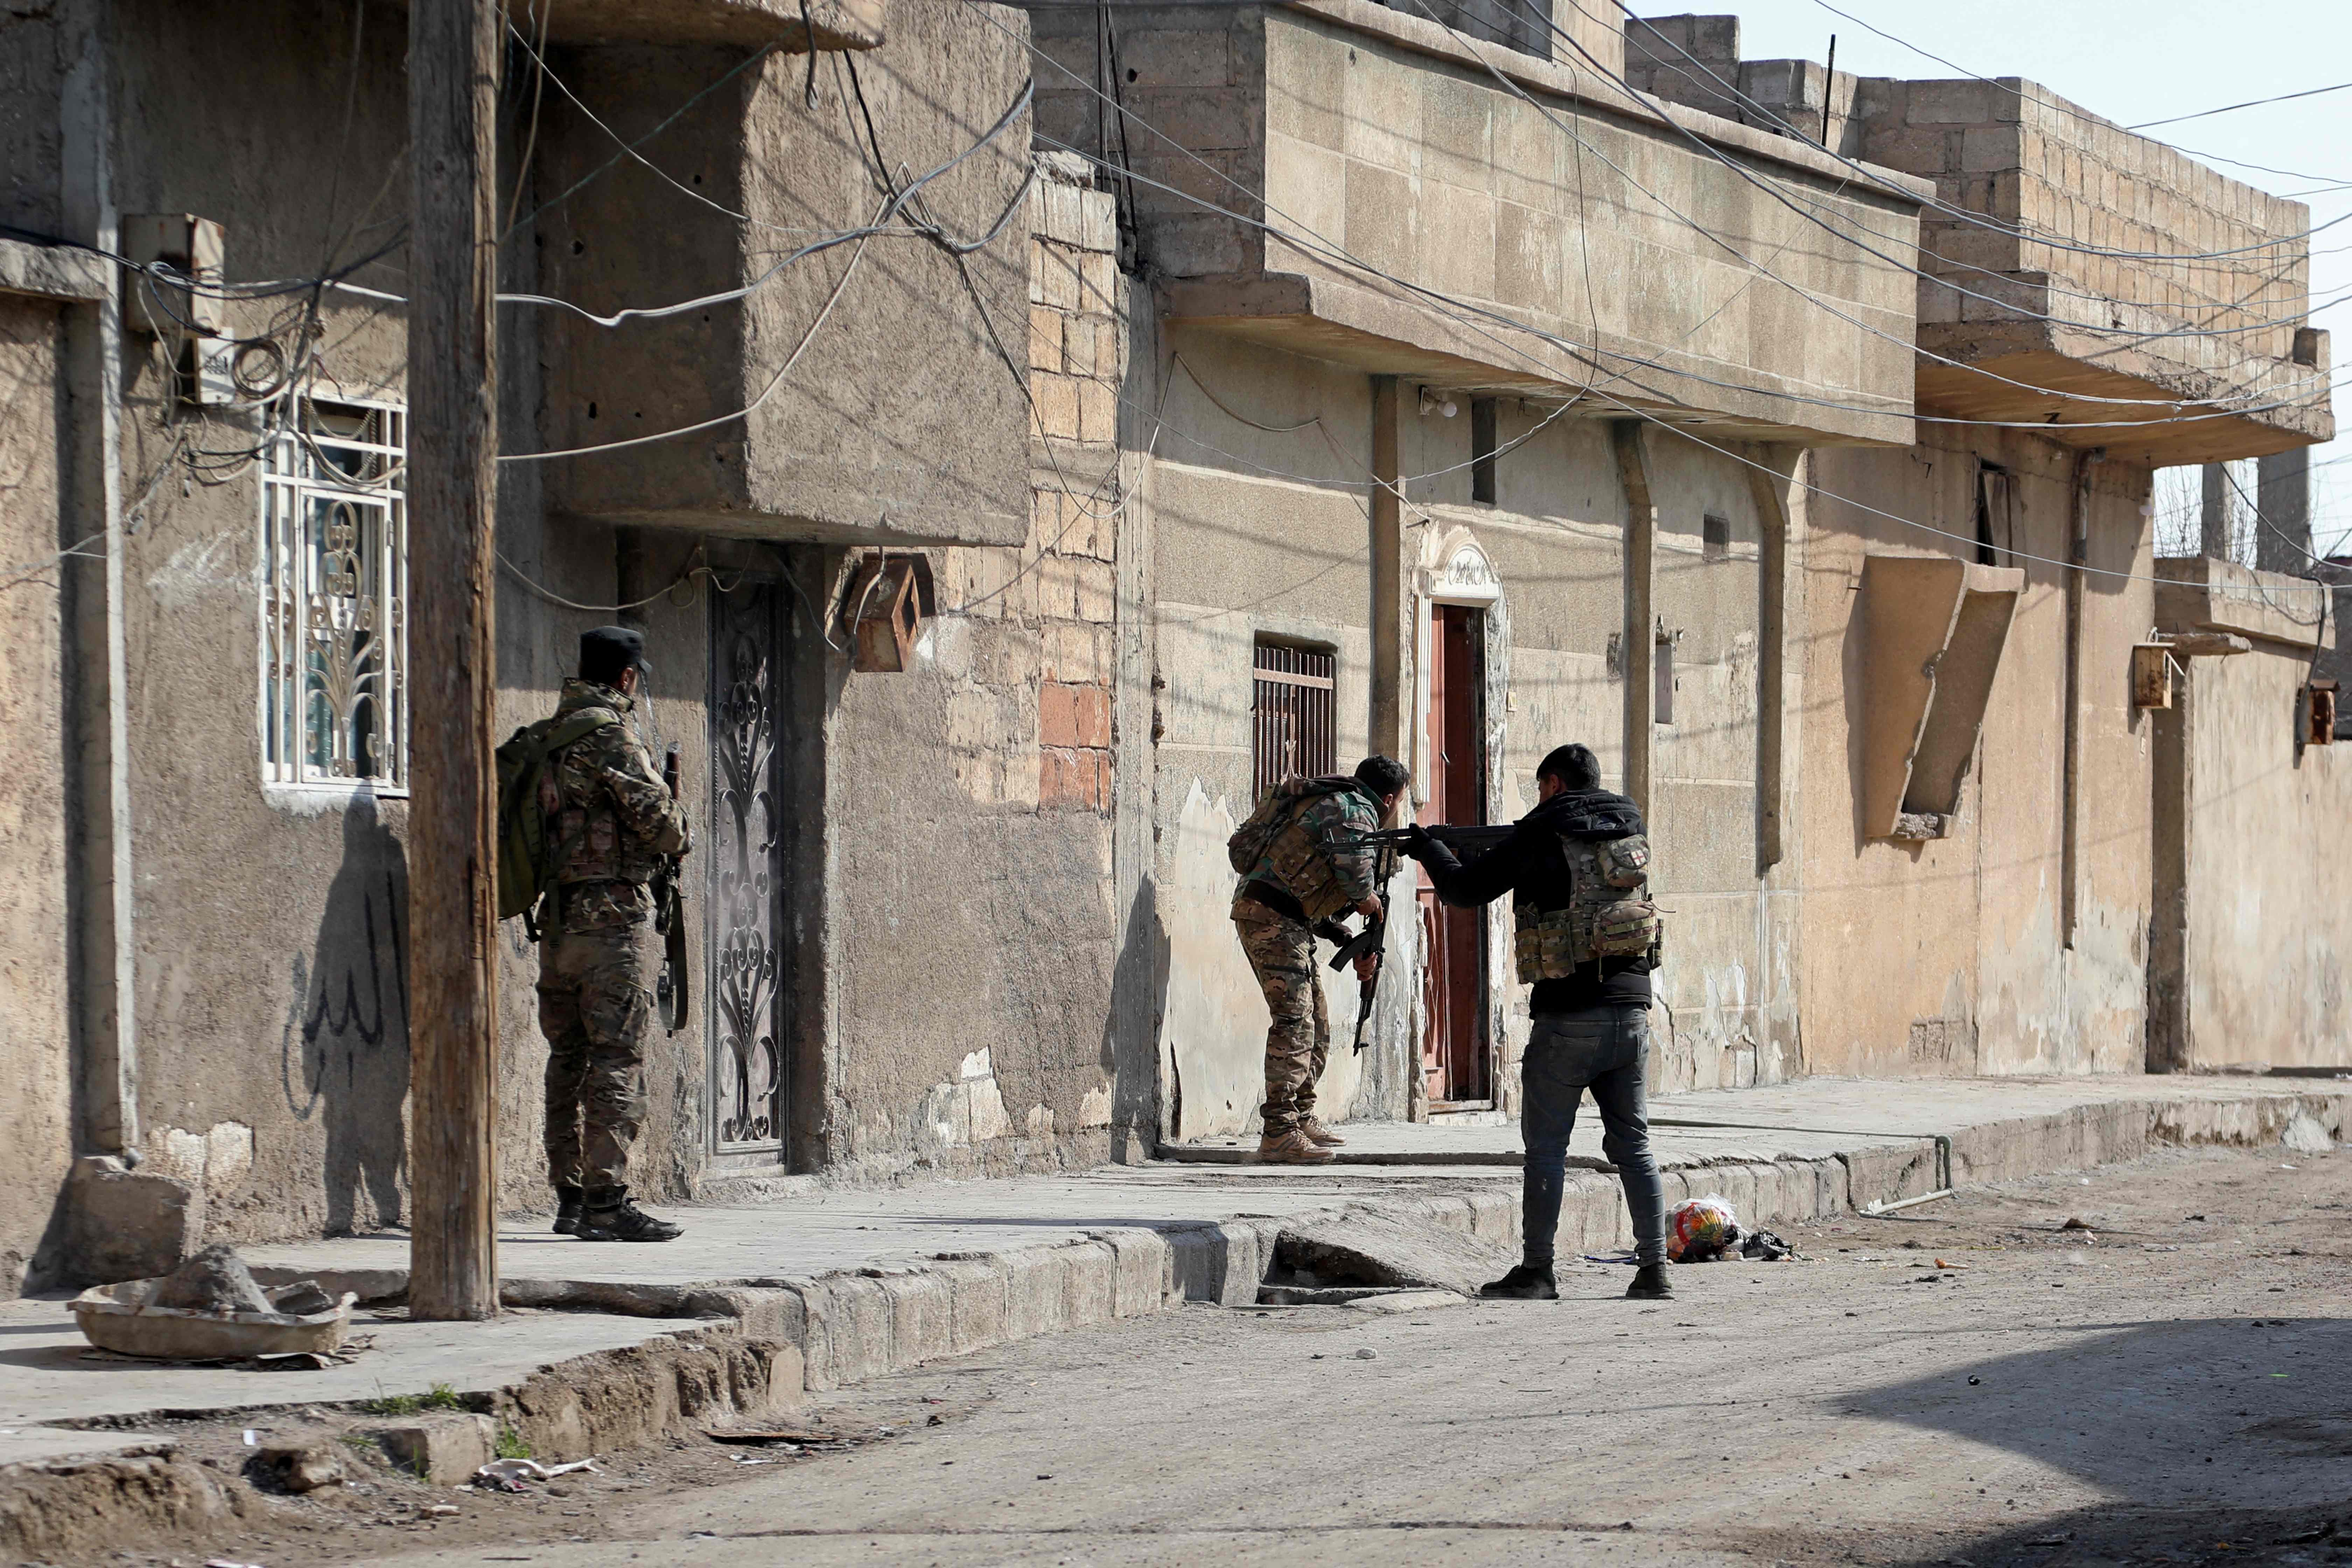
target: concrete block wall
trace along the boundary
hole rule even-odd
[[[1936,180],[1942,201],[2024,230],[2023,235],[1926,213],[1919,236],[1925,268],[1983,292],[2095,329],[2159,330],[2169,321],[2243,330],[2244,335],[2170,340],[2160,347],[2164,357],[2231,382],[2261,377],[2260,356],[2289,361],[2308,285],[2306,243],[2295,237],[2310,226],[2309,208],[2224,176],[2164,142],[2130,132],[2021,78],[1990,80],[1866,80],[1860,89],[1858,154],[1865,160]],[[2016,312],[1923,284],[1922,324],[2015,321]],[[2087,254],[2067,244],[2158,256],[2243,251],[2202,260]],[[2252,350],[2257,367],[2241,364]]]
[[[1035,599],[1043,651],[1037,733],[1040,807],[1108,812],[1111,803],[1111,627],[1114,617],[1117,491],[1115,466],[1126,336],[1114,196],[1096,187],[1091,166],[1070,153],[1045,153],[1033,199],[1028,357],[1036,434],[1050,459],[1033,473],[1031,547],[1040,578]],[[1060,459],[1071,452],[1091,476],[1111,475],[1111,485],[1082,486]]]

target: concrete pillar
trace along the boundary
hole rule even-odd
[[[2230,560],[2238,511],[2237,497],[2225,464],[2207,464],[2202,467],[2202,497],[2200,553],[2210,559]]]
[[[2305,447],[2260,458],[2255,497],[2258,518],[2255,541],[2255,565],[2264,570],[2308,575],[2312,565],[2312,539],[2310,522],[2310,451]]]
[[[1628,511],[1624,550],[1622,792],[1646,815],[1651,811],[1655,714],[1655,652],[1653,604],[1656,519],[1646,455],[1644,421],[1634,417],[1612,424],[1612,442]]]
[[[1409,673],[1415,630],[1410,619],[1412,598],[1405,581],[1400,472],[1400,388],[1395,375],[1372,375],[1372,489],[1370,496],[1371,603],[1370,619],[1372,699],[1369,736],[1370,750],[1401,759],[1411,756]]]
[[[74,409],[63,468],[60,547],[79,552],[62,563],[74,857],[68,885],[74,906],[73,984],[81,1111],[78,1134],[84,1151],[109,1155],[136,1150],[140,1141],[124,566],[126,533],[121,489],[123,331],[119,273],[110,268],[105,298],[65,310],[65,372]],[[113,40],[119,22],[110,0],[74,0],[59,8],[59,48],[67,62],[59,135],[64,226],[69,237],[110,252],[118,249],[119,216],[112,183]]]
[[[1789,567],[1790,559],[1787,485],[1801,449],[1758,443],[1754,462],[1747,470],[1760,527],[1759,564],[1757,826],[1756,872],[1761,878],[1783,858],[1786,760]]]

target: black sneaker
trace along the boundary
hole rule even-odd
[[[1660,1264],[1645,1264],[1640,1266],[1625,1294],[1628,1299],[1645,1300],[1671,1300],[1674,1294],[1667,1276],[1665,1265]]]
[[[579,1229],[583,1205],[583,1194],[581,1187],[559,1185],[555,1189],[558,1200],[556,1215],[552,1226],[553,1233],[560,1235],[575,1235]]]
[[[1479,1293],[1481,1299],[1500,1300],[1555,1300],[1559,1299],[1554,1275],[1550,1267],[1524,1264],[1515,1267],[1502,1279],[1483,1286]]]
[[[650,1215],[622,1196],[607,1204],[593,1204],[584,1210],[575,1235],[582,1241],[667,1242],[683,1235],[682,1227]]]

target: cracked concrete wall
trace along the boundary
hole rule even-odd
[[[2031,436],[2004,434],[1973,444],[1932,436],[1909,451],[1818,451],[1802,475],[1826,492],[1808,500],[1802,613],[1791,620],[1805,664],[1807,702],[1802,729],[1803,918],[1801,998],[1803,1071],[1876,1076],[2139,1070],[2144,1059],[2151,860],[2152,722],[2130,705],[2128,654],[2155,615],[2148,470],[2116,463],[2093,468],[2082,637],[2077,900],[2070,946],[2063,915],[2065,592],[2068,543],[2072,455]],[[1945,838],[1909,842],[1865,837],[1857,795],[1867,678],[1859,597],[1867,554],[1954,554],[1973,561],[1979,461],[1999,463],[2015,478],[2014,518],[1996,521],[1997,564],[2021,566],[2026,574],[1956,819]],[[1850,498],[1923,526],[1877,517],[1831,497]]]
[[[71,826],[66,799],[67,737],[62,718],[64,626],[59,571],[39,567],[63,545],[56,438],[63,399],[59,376],[62,312],[55,302],[0,295],[0,1058],[12,1089],[0,1117],[0,1297],[15,1295],[45,1235],[72,1154],[72,1032],[68,931],[74,910],[67,881]]]

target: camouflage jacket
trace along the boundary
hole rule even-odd
[[[554,843],[554,872],[568,931],[630,922],[650,916],[651,903],[645,888],[668,856],[682,854],[690,847],[690,827],[683,805],[672,799],[648,749],[626,722],[599,728],[552,758],[541,787],[554,795],[549,814]],[[603,707],[626,716],[634,701],[613,688],[577,679],[564,681],[557,716],[585,707]]]
[[[1252,881],[1265,881],[1291,894],[1315,920],[1339,913],[1377,893],[1380,884],[1379,858],[1360,836],[1380,826],[1381,805],[1350,778],[1342,788],[1330,787],[1338,781],[1293,777],[1277,786],[1277,793],[1305,797],[1282,829],[1275,834],[1255,867],[1242,875],[1235,895],[1242,898]]]

